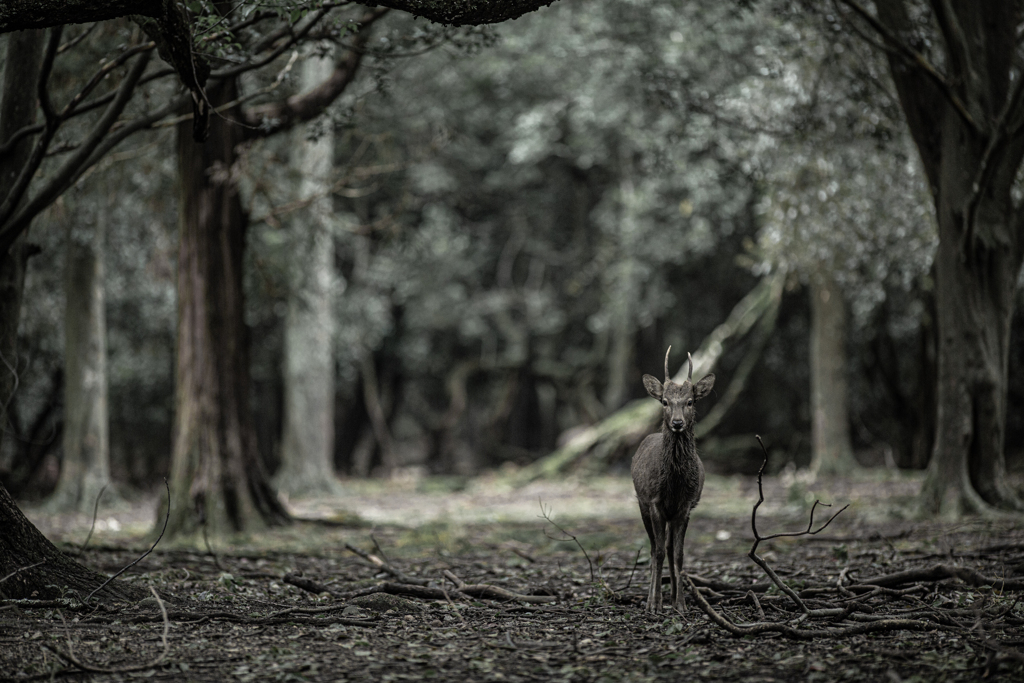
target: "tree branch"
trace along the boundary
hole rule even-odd
[[[152,52],[144,52],[133,66],[118,88],[117,95],[97,122],[86,140],[40,191],[5,225],[0,230],[0,254],[6,253],[17,237],[29,224],[33,218],[45,208],[69,186],[85,170],[87,161],[104,139],[130,100],[137,84],[150,59]],[[49,139],[45,134],[36,147],[41,156]]]
[[[45,47],[37,83],[37,96],[46,115],[43,137],[35,144],[25,165],[21,168],[15,181],[0,206],[0,227],[12,215],[23,198],[32,178],[42,161],[49,143],[56,131],[59,121],[53,112],[48,93],[47,84],[60,38],[61,28],[50,31],[49,40]],[[4,255],[13,242],[13,237],[10,243],[4,243],[0,251],[0,255]]]
[[[377,9],[364,14],[359,20],[360,27],[351,46],[329,77],[312,90],[283,100],[254,107],[244,113],[245,121],[251,127],[246,130],[246,138],[266,137],[314,118],[319,115],[342,94],[355,77],[363,57],[372,25],[389,11]]]
[[[130,15],[157,16],[163,11],[163,0],[103,0],[98,2],[94,0],[5,0],[0,6],[0,33],[36,28],[45,28],[66,24],[79,24],[107,20]]]
[[[0,33],[33,28],[44,28],[57,25],[85,23],[132,15],[156,18],[164,17],[170,5],[175,5],[174,0],[5,0],[0,6]],[[366,0],[365,4],[400,10],[444,24],[455,25],[476,25],[496,23],[512,19],[551,4],[555,0],[446,0],[442,3],[435,0],[386,0],[375,2]]]

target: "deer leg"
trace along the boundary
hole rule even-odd
[[[676,600],[678,589],[678,577],[674,560],[675,554],[676,536],[675,532],[678,522],[668,522],[666,525],[666,557],[668,561],[668,566],[670,578],[670,597],[669,604],[675,606]]]
[[[663,564],[666,556],[666,524],[662,516],[655,510],[651,510],[650,514],[651,528],[653,530],[650,585],[647,607],[647,611],[657,613],[661,611],[662,603],[661,580]]]
[[[684,541],[689,519],[689,513],[679,519],[672,525],[673,538],[672,543],[673,551],[669,559],[673,582],[672,603],[674,607],[685,609],[685,600],[682,588],[684,557]]]

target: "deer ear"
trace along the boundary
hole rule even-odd
[[[694,400],[700,400],[710,393],[715,381],[715,374],[708,374],[696,383],[693,387],[693,396]]]
[[[643,383],[649,394],[656,399],[661,400],[663,395],[663,384],[656,378],[646,373],[643,377]]]

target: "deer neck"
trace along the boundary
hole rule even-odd
[[[671,455],[672,462],[680,463],[690,458],[696,451],[692,424],[680,432],[676,432],[670,429],[667,425],[663,426],[662,432],[663,438],[663,444]]]

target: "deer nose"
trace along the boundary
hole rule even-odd
[[[682,428],[684,425],[684,420],[676,418],[671,421],[672,428],[677,430]]]

